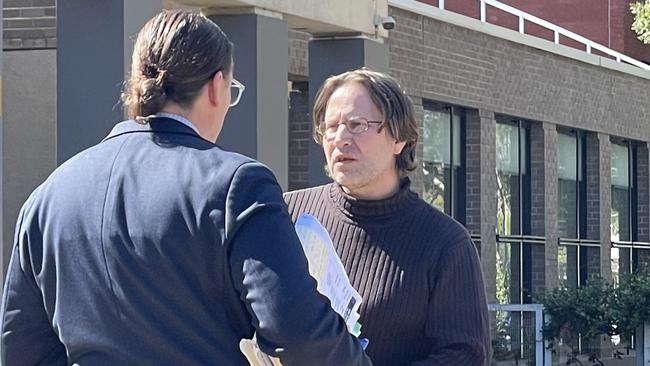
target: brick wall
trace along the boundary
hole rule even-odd
[[[56,48],[56,0],[3,0],[3,45],[4,49],[21,49],[52,48]]]
[[[558,137],[557,128],[554,124],[548,123],[543,123],[544,139],[544,171],[545,183],[543,188],[545,197],[544,224],[544,233],[546,240],[544,247],[545,253],[545,284],[547,288],[552,288],[557,286],[559,282],[558,273],[558,198],[558,172],[557,143]]]
[[[412,184],[412,189],[419,194],[422,195],[424,190],[424,178],[421,166],[423,155],[423,146],[421,142],[416,146],[416,159],[418,163],[417,167],[414,171],[409,174]],[[416,98],[410,97],[413,102],[415,115],[418,122],[418,127],[419,135],[423,137],[423,119],[424,111],[423,102],[421,98]]]
[[[288,66],[289,78],[292,83],[292,88],[290,92],[289,111],[289,176],[288,189],[292,190],[304,188],[309,186],[308,147],[311,142],[311,123],[309,107],[308,62],[308,42],[311,36],[306,33],[289,30],[288,37]]]
[[[465,114],[466,142],[466,226],[471,235],[480,237],[479,250],[489,302],[496,303],[496,238],[495,234],[497,205],[496,198],[496,178],[495,174],[496,160],[496,122],[494,113],[487,110],[468,109]]]
[[[607,279],[611,279],[611,191],[611,145],[610,136],[598,132],[597,136],[599,147],[599,161],[601,174],[600,177],[600,265],[600,273],[603,278]]]
[[[630,0],[611,0],[607,1],[577,0],[568,1],[564,0],[531,1],[526,0],[500,0],[505,4],[550,22],[629,56],[650,63],[650,47],[644,45],[637,39],[635,34],[631,29],[633,17],[629,9]],[[486,15],[489,23],[498,25],[518,31],[518,17],[488,5],[486,9]],[[445,1],[445,9],[478,19],[480,15],[480,6],[478,1],[472,0]],[[551,41],[555,40],[553,32],[530,22],[525,22],[525,33]],[[560,43],[584,50],[584,45],[565,37],[560,37]],[[439,0],[420,0],[420,1],[438,7]]]
[[[482,138],[481,121],[477,110],[471,110],[466,113],[465,135],[466,139],[466,160],[465,164],[466,188],[466,226],[471,235],[481,235],[481,165],[487,163],[481,161],[481,142]]]
[[[625,52],[625,43],[626,33],[633,33],[629,27],[626,28],[626,13],[629,13],[629,4],[632,1],[620,0],[611,1],[610,15],[614,21],[611,22],[610,29],[610,47],[621,52]]]
[[[557,164],[557,128],[553,123],[531,122],[529,126],[530,136],[530,174],[531,204],[530,217],[531,227],[530,234],[536,236],[546,236],[545,245],[537,244],[532,244],[531,279],[532,296],[540,295],[545,287],[554,287],[558,284],[557,263],[557,222],[558,218],[557,211],[558,204],[557,197],[558,193],[557,186],[558,179]]]
[[[545,274],[547,270],[545,260],[545,245],[539,244],[530,244],[530,257],[531,261],[530,265],[531,277],[530,289],[531,291],[529,300],[533,303],[538,302],[538,297],[544,293],[546,286],[545,282],[546,278]]]
[[[480,175],[481,194],[479,198],[480,204],[480,231],[481,245],[480,250],[486,287],[488,294],[488,300],[494,300],[496,276],[496,235],[495,237],[497,201],[496,198],[497,184],[495,171],[496,167],[496,120],[493,112],[486,110],[479,110],[481,138],[480,145],[480,154],[481,158]]]
[[[650,131],[647,127],[647,118],[650,114],[650,81],[557,55],[394,8],[390,8],[390,13],[396,20],[396,26],[389,38],[391,72],[399,79],[410,94],[431,100],[475,108],[483,108],[502,114],[538,121],[542,121],[644,141],[650,141]]]
[[[588,133],[586,139],[586,191],[586,206],[587,218],[586,239],[599,240],[600,230],[600,173],[601,171],[599,155],[599,146],[596,134],[592,133]]]
[[[650,63],[650,46],[641,42],[637,37],[636,33],[631,30],[631,28],[634,18],[629,9],[629,4],[633,1],[621,0],[616,0],[616,1],[622,9],[623,17],[617,18],[617,22],[621,24],[619,27],[623,31],[624,42],[623,53],[629,56],[642,61],[646,63]],[[614,36],[616,30],[612,29],[612,36]]]
[[[650,177],[649,154],[648,143],[640,143],[635,147],[636,163],[636,180],[634,184],[636,188],[637,196],[636,214],[637,220],[637,240],[640,241],[646,242],[650,241]]]
[[[289,176],[288,189],[292,190],[304,188],[309,186],[308,175],[308,145],[312,139],[311,136],[311,125],[309,109],[308,82],[303,82],[297,81],[292,83],[292,90],[290,90],[289,117]]]
[[[546,169],[545,158],[545,140],[544,131],[541,123],[532,123],[529,125],[530,137],[530,172],[531,182],[530,186],[531,192],[531,207],[530,216],[531,230],[529,234],[542,236],[545,235],[545,188],[546,178],[545,173]]]
[[[581,256],[581,262],[584,262],[584,268],[580,268],[587,273],[587,280],[592,279],[600,275],[601,271],[600,262],[600,249],[597,247],[585,247]]]
[[[532,234],[545,235],[550,230],[551,245],[544,250],[545,266],[552,266],[544,275],[548,286],[556,284],[557,250],[557,227],[549,228],[548,219],[557,220],[557,209],[551,210],[545,207],[551,202],[545,198],[552,194],[544,178],[546,173],[552,171],[557,178],[556,153],[547,149],[556,149],[556,125],[601,132],[593,135],[587,144],[588,238],[609,241],[609,214],[610,200],[608,148],[605,139],[611,135],[646,141],[650,140],[647,118],[650,108],[643,100],[650,99],[650,81],[546,52],[391,7],[390,12],[396,20],[396,28],[389,34],[390,69],[412,97],[458,105],[481,111],[508,115],[534,121],[545,121],[549,130],[544,132],[535,122],[531,140],[531,174],[537,178],[532,180]],[[466,139],[466,197],[467,229],[474,235],[481,234],[481,254],[488,292],[492,296],[494,268],[490,263],[494,254],[494,198],[491,180],[494,175],[494,162],[487,145],[493,145],[493,120],[479,117],[479,113],[470,111],[467,118]],[[589,274],[605,271],[610,253],[604,246],[589,251]],[[603,249],[603,256],[598,255],[599,249]]]

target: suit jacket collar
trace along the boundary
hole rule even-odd
[[[153,117],[148,119],[148,123],[144,124],[133,120],[128,120],[118,123],[103,140],[104,141],[123,134],[144,132],[155,133],[170,133],[190,135],[203,139],[201,136],[196,133],[193,129],[174,119],[161,117]]]

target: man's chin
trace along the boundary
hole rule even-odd
[[[335,172],[332,177],[333,180],[340,185],[344,187],[348,187],[348,188],[357,186],[356,185],[356,181],[353,176],[350,175],[352,174],[348,174],[340,172]]]
[[[334,171],[333,173],[332,171],[331,177],[335,182],[341,185],[346,185],[347,182],[348,184],[349,178],[347,175],[339,171]]]

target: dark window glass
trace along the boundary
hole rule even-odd
[[[520,303],[521,299],[520,292],[520,257],[520,245],[506,242],[497,242],[497,259],[496,263],[497,269],[496,273],[497,289],[496,298],[497,296],[497,302],[503,304]]]
[[[463,125],[464,113],[462,109],[455,107],[426,104],[424,109],[423,132],[423,176],[424,186],[423,197],[428,203],[464,223],[464,169],[463,165],[464,157],[464,146]]]
[[[529,209],[530,196],[528,168],[529,163],[528,132],[521,121],[516,119],[502,118],[496,126],[497,210],[497,224],[496,233],[499,237],[496,256],[497,266],[497,299],[499,303],[513,303],[518,304],[531,302],[535,293],[543,287],[543,262],[541,268],[541,276],[537,273],[535,264],[536,258],[532,244],[523,243],[517,236],[529,233],[530,214]]]
[[[650,263],[650,248],[633,248],[633,271],[637,271],[643,268],[647,268]]]
[[[579,262],[579,277],[581,285],[586,283],[590,279],[596,277],[600,275],[600,248],[593,246],[579,246],[579,253],[580,257]]]
[[[587,215],[586,208],[587,189],[586,184],[586,150],[585,135],[579,131],[569,130],[558,131],[557,149],[558,187],[558,234],[560,238],[560,245],[558,249],[558,273],[560,285],[569,288],[579,287],[589,276],[593,276],[600,272],[596,261],[596,267],[589,265],[589,260],[598,259],[599,252],[583,248],[580,240],[586,238]]]
[[[628,242],[632,240],[631,210],[631,191],[632,193],[631,181],[630,148],[629,143],[611,143],[611,221],[610,223],[611,239],[613,243]],[[615,283],[619,282],[622,275],[630,273],[632,268],[632,253],[630,248],[622,247],[615,245],[611,250],[611,266],[612,276]]]
[[[560,281],[560,285],[569,288],[578,288],[578,251],[579,247],[574,245],[560,245],[558,248],[558,273]]]
[[[558,165],[558,235],[562,238],[578,238],[578,208],[579,201],[578,182],[579,176],[578,161],[579,157],[578,150],[578,139],[576,135],[571,135],[560,133],[558,135],[557,155]]]
[[[611,194],[612,198],[611,211],[611,241],[631,241],[630,202],[630,160],[629,145],[611,144]]]
[[[504,236],[522,234],[522,209],[521,194],[522,176],[526,174],[526,134],[521,132],[519,126],[514,124],[497,123],[496,128],[497,203],[497,234]]]

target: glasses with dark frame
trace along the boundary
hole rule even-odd
[[[349,132],[354,135],[362,134],[368,130],[370,124],[380,124],[384,121],[374,120],[369,120],[362,117],[358,117],[354,116],[347,119],[343,121],[335,123],[331,123],[321,122],[318,126],[319,133],[324,137],[329,139],[333,138],[336,134],[338,130],[340,125],[343,124],[347,130]]]

